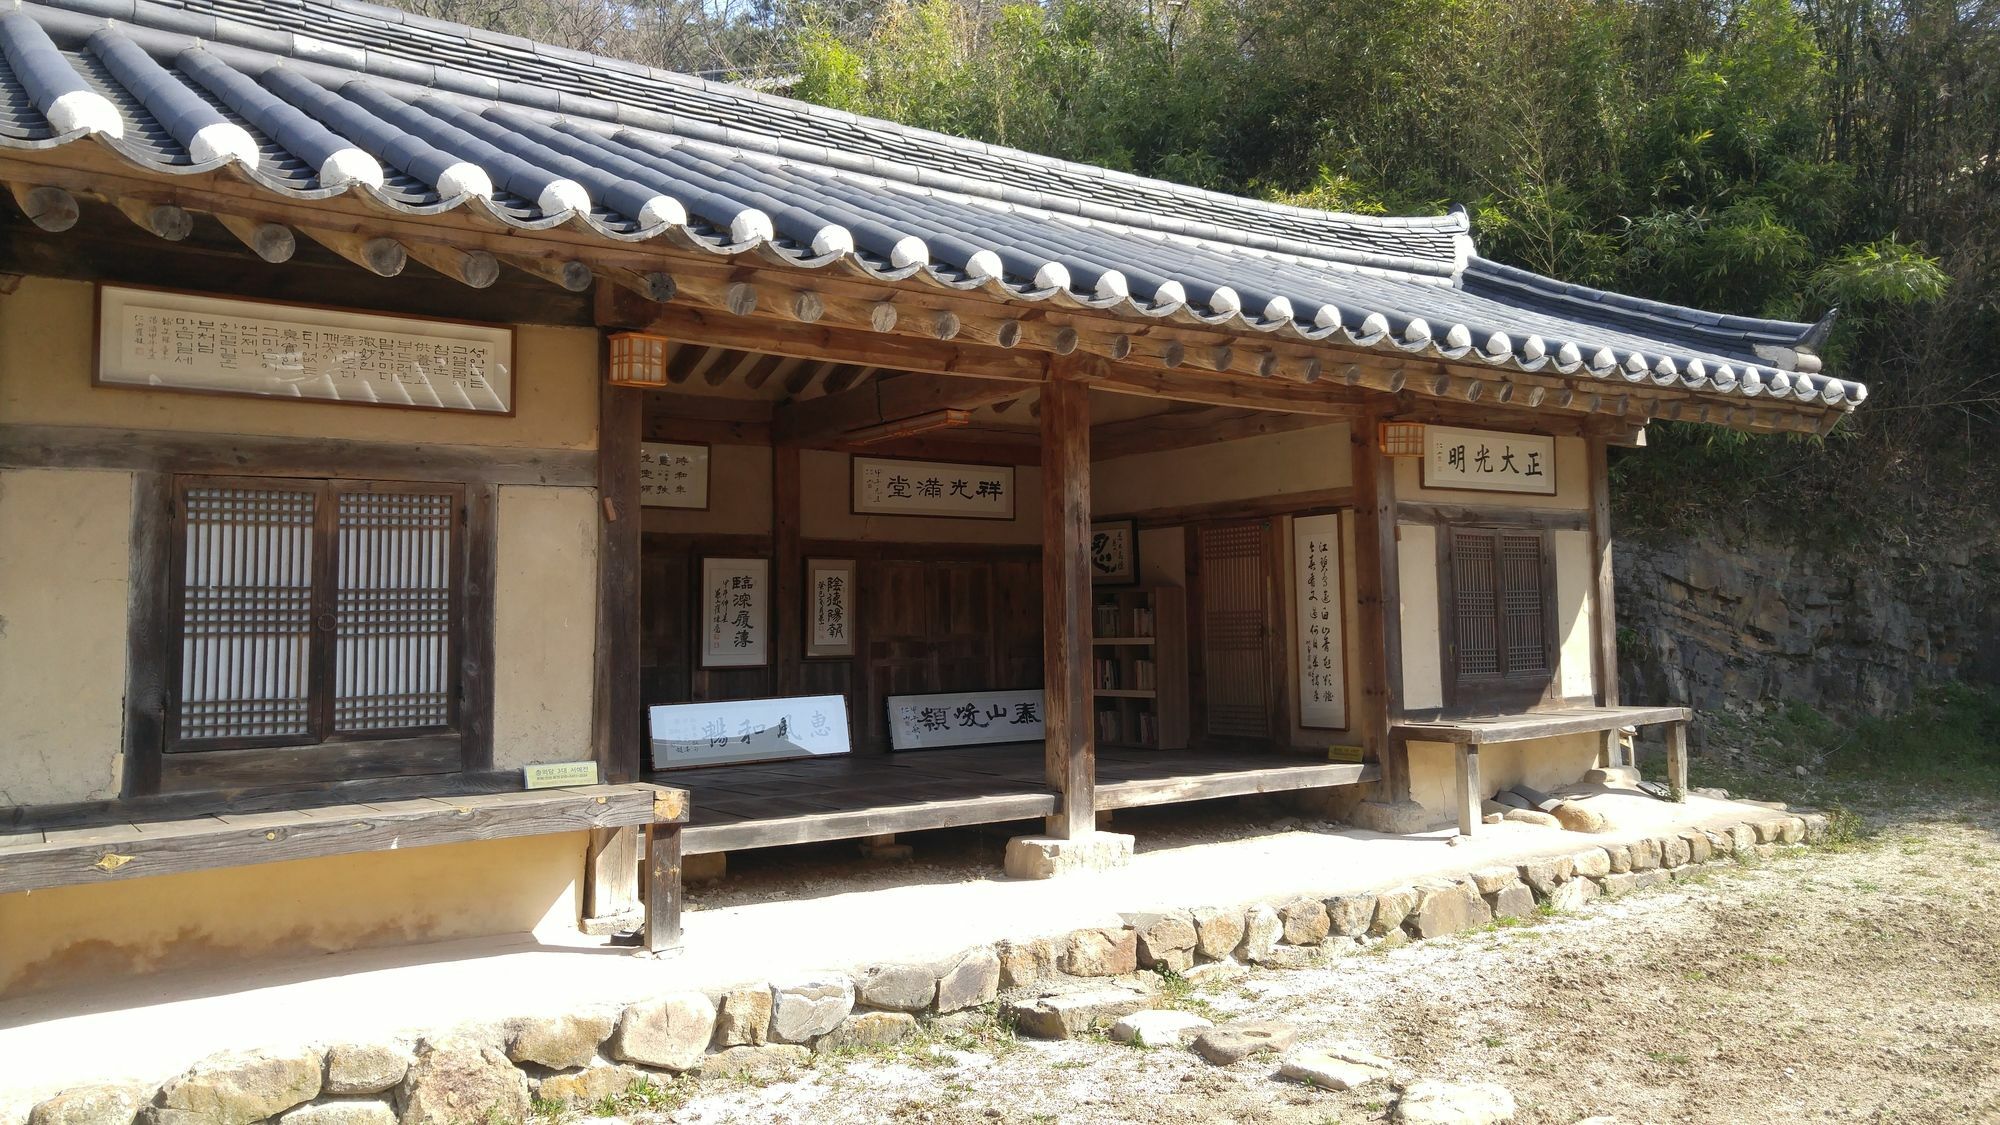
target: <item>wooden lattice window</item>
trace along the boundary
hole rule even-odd
[[[1555,661],[1550,647],[1554,632],[1550,619],[1553,603],[1553,568],[1545,535],[1539,531],[1458,527],[1449,529],[1448,606],[1449,648],[1447,666],[1453,677],[1459,703],[1540,695],[1550,684]]]
[[[178,481],[174,525],[176,612],[169,751],[304,745],[439,733],[458,727],[463,491],[456,486],[346,481],[188,477]]]

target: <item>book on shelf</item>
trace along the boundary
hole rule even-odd
[[[1131,622],[1132,626],[1131,635],[1135,637],[1152,637],[1154,633],[1154,616],[1151,608],[1139,607],[1133,609],[1131,613]]]
[[[1133,669],[1134,687],[1139,690],[1149,691],[1156,689],[1154,661],[1148,659],[1141,659],[1133,661]]]
[[[1120,636],[1120,615],[1117,605],[1098,605],[1095,609],[1094,632],[1098,638],[1115,638]]]

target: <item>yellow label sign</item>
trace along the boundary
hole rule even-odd
[[[528,790],[597,784],[598,780],[598,770],[596,761],[583,761],[533,764],[524,767],[525,786]]]
[[[1360,746],[1338,745],[1333,745],[1328,748],[1327,755],[1329,761],[1337,762],[1360,763],[1364,761],[1364,748]]]

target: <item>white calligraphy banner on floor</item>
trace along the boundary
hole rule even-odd
[[[648,710],[654,768],[665,769],[842,754],[850,752],[849,731],[843,695],[757,699],[656,706]]]
[[[904,750],[1039,741],[1044,738],[1043,691],[1035,689],[1022,691],[975,692],[892,696],[887,701],[893,750]]]

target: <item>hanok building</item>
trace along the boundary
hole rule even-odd
[[[592,923],[653,903],[656,945],[673,941],[679,850],[690,855],[978,824],[1044,821],[1009,854],[1021,869],[1116,858],[1105,811],[1247,793],[1314,792],[1353,822],[1400,831],[1473,823],[1496,786],[1570,781],[1617,750],[1607,731],[1662,722],[1682,748],[1683,709],[1619,706],[1605,454],[1665,418],[1764,432],[1827,432],[1865,392],[1820,372],[1814,326],[1706,313],[1573,286],[1479,258],[1465,217],[1363,218],[1240,199],[899,126],[344,0],[36,0],[0,15],[0,511],[0,992],[202,960]]]

